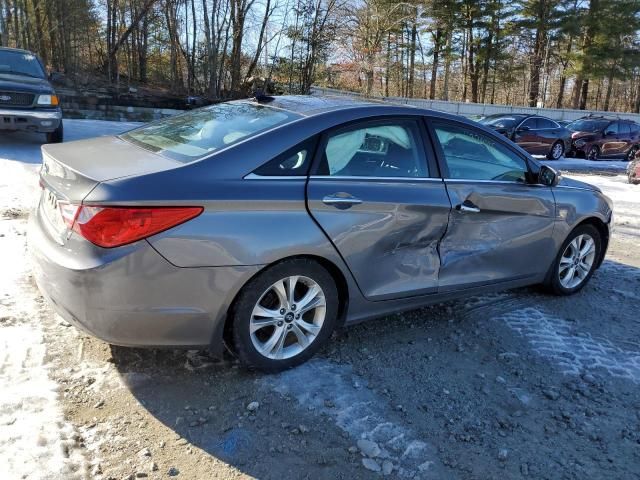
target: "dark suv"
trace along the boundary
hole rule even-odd
[[[632,160],[640,148],[640,125],[632,121],[602,116],[586,116],[571,123],[566,127],[572,131],[572,148],[568,155],[586,158],[590,160],[597,160],[601,158],[620,158],[626,160]]]
[[[63,141],[63,132],[62,113],[57,95],[48,80],[46,71],[38,57],[30,51],[8,48],[0,48],[0,131],[14,131],[18,130],[45,133],[48,143],[58,143]]]

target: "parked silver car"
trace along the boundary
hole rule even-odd
[[[40,288],[66,320],[109,343],[131,346],[207,347],[219,354],[225,343],[246,365],[273,372],[302,363],[323,345],[337,326],[458,297],[542,282],[557,295],[578,292],[602,262],[608,244],[612,213],[611,202],[596,187],[561,177],[497,133],[460,117],[411,107],[355,102],[348,99],[286,96],[220,104],[168,118],[121,135],[43,147],[41,202],[31,218],[29,238]]]

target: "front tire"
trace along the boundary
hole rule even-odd
[[[547,159],[552,160],[557,160],[561,158],[563,156],[564,152],[564,146],[563,142],[559,140],[554,143],[551,148],[547,155]]]
[[[589,160],[595,161],[599,160],[600,152],[600,150],[598,146],[594,145],[592,146],[591,146],[587,154],[586,158]]]
[[[63,130],[63,125],[62,121],[61,121],[59,126],[52,132],[46,133],[46,142],[49,143],[62,143],[64,135]]]
[[[335,327],[338,315],[338,292],[332,276],[318,263],[308,259],[286,260],[263,271],[245,285],[235,303],[231,313],[233,341],[235,352],[244,366],[267,372],[277,372],[297,366],[310,358],[325,344]]]
[[[582,289],[590,279],[594,272],[601,254],[602,242],[600,233],[596,228],[590,225],[582,225],[573,230],[563,244],[551,268],[546,285],[549,290],[557,295],[571,295]]]

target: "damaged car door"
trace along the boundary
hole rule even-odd
[[[465,124],[450,121],[432,120],[430,125],[440,166],[452,206],[448,228],[440,247],[441,265],[439,279],[440,292],[528,278],[541,274],[548,268],[557,252],[552,239],[555,213],[555,201],[550,187],[530,182],[529,168],[525,156],[488,133]]]
[[[423,141],[424,125],[420,116],[404,118],[389,118],[360,122],[328,132],[322,141],[307,186],[308,210],[332,242],[347,264],[364,296],[371,300],[379,300],[432,293],[437,292],[440,263],[437,247],[446,229],[451,206],[444,184],[437,171],[435,158],[427,156]]]

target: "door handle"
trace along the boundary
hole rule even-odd
[[[332,205],[338,207],[347,208],[353,205],[361,204],[362,200],[349,194],[343,193],[335,193],[337,194],[328,195],[322,198],[322,202],[327,205]]]
[[[467,201],[464,202],[456,206],[456,210],[466,213],[480,213],[481,210],[476,205],[471,202]]]

